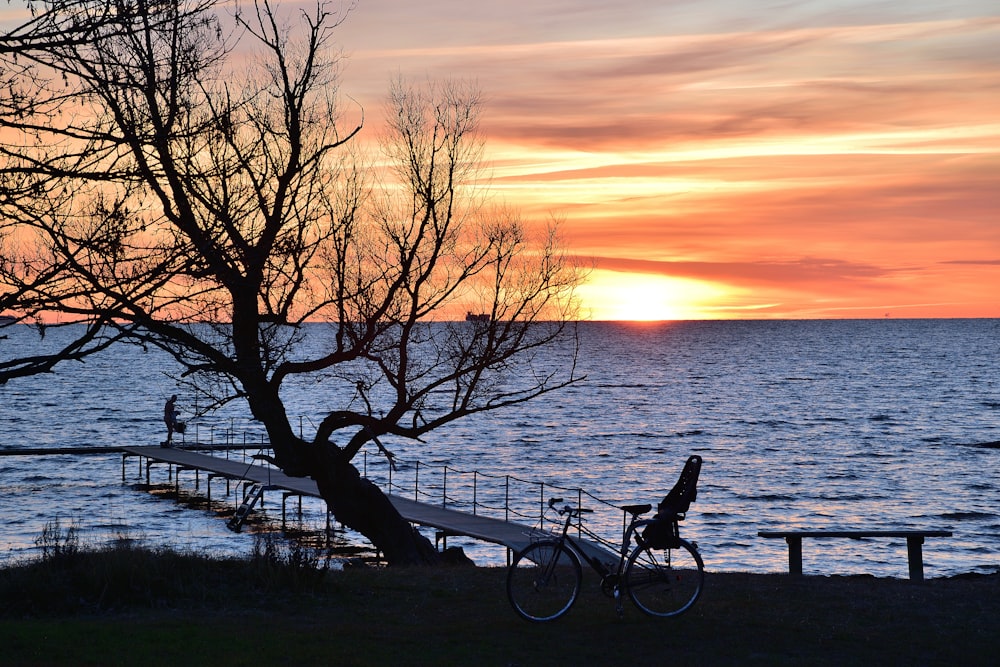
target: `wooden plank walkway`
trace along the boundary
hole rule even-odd
[[[475,515],[387,494],[388,498],[403,517],[409,522],[438,529],[448,535],[469,537],[505,546],[515,551],[522,549],[530,543],[532,535],[545,534],[533,527],[480,515]],[[234,480],[248,480],[303,496],[320,497],[315,481],[309,478],[291,477],[278,470],[246,462],[202,454],[182,449],[153,446],[138,447],[121,447],[123,456],[134,456],[177,466],[179,470],[205,471]],[[598,544],[589,541],[575,540],[587,553],[614,567],[618,561],[618,555]]]

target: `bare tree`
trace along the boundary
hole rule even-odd
[[[183,370],[178,379],[209,398],[211,407],[241,399],[267,430],[275,463],[290,475],[312,477],[338,520],[368,537],[392,564],[436,561],[434,547],[401,518],[381,490],[361,477],[351,462],[365,444],[386,435],[415,440],[455,419],[537,398],[577,380],[572,353],[563,367],[534,365],[536,351],[571,340],[572,291],[580,278],[550,229],[536,241],[514,211],[491,204],[483,180],[478,94],[460,83],[414,88],[397,81],[391,88],[381,154],[367,159],[348,147],[362,123],[345,124],[337,100],[337,56],[331,53],[332,32],[344,19],[321,0],[308,13],[286,14],[266,0],[221,15],[216,0],[95,2],[83,0],[31,1],[32,19],[0,37],[0,159],[3,169],[0,184],[0,308],[31,322],[74,322],[77,335],[69,346],[30,358],[0,358],[0,380],[41,372],[123,342],[157,346],[171,355]],[[282,397],[282,386],[301,377],[324,379],[315,399],[323,418],[310,438],[294,434]],[[486,315],[481,322],[449,322],[467,309]]]

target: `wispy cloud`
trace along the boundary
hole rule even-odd
[[[746,286],[777,283],[782,285],[818,282],[827,283],[841,281],[861,282],[883,277],[895,271],[867,264],[853,263],[838,259],[806,258],[788,261],[734,262],[707,262],[642,260],[614,257],[595,257],[596,266],[601,269],[632,273],[644,273],[725,283],[734,283]]]

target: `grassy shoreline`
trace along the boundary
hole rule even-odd
[[[704,595],[690,612],[676,619],[650,619],[626,603],[624,619],[616,616],[613,602],[602,595],[594,577],[586,581],[582,596],[568,616],[550,624],[530,624],[518,618],[506,603],[503,568],[462,567],[431,569],[354,568],[319,573],[307,562],[263,552],[247,560],[221,560],[121,546],[92,552],[74,552],[0,570],[0,663],[7,665],[241,665],[264,664],[329,665],[608,665],[659,664],[714,665],[993,664],[1000,651],[1000,574],[934,579],[922,583],[870,577],[821,577],[709,572]]]

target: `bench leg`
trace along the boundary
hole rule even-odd
[[[924,581],[923,571],[922,546],[924,540],[923,536],[917,535],[907,537],[908,564],[909,566],[909,577],[911,581]]]
[[[799,536],[786,536],[786,540],[788,547],[788,552],[789,574],[799,576],[803,575],[802,560],[802,538]]]

